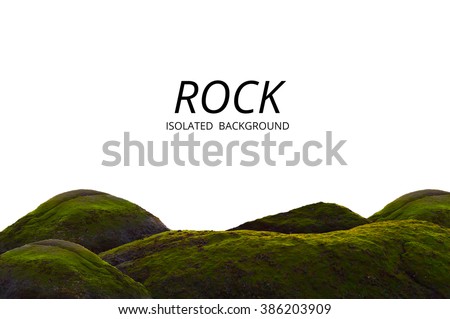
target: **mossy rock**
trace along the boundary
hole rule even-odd
[[[428,222],[408,220],[380,222],[364,225],[348,230],[317,234],[287,234],[257,231],[171,231],[133,242],[100,254],[101,257],[137,281],[143,283],[155,298],[450,298],[450,230]]]
[[[295,209],[288,212],[264,217],[253,221],[247,222],[230,230],[247,230],[270,231],[285,233],[321,233],[339,230],[345,230],[368,223],[366,219],[347,208],[336,204],[320,202]]]
[[[96,255],[78,244],[60,240],[45,240],[17,248],[0,255],[0,298],[108,298],[149,298],[150,296],[146,288],[107,263],[102,260]]]
[[[390,203],[381,210],[368,219],[372,221],[399,220],[406,220],[411,219],[428,221],[445,227],[450,227],[450,193],[439,190],[421,190],[404,195]]]
[[[110,249],[126,243],[168,230],[166,226],[157,218],[137,205],[123,199],[101,192],[90,190],[77,190],[57,195],[41,205],[37,209],[23,217],[0,233],[0,253],[30,243],[51,238],[65,240],[77,243],[96,253]]]

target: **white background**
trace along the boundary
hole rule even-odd
[[[241,299],[227,299],[163,300],[85,300],[42,300],[4,300],[0,300],[2,307],[2,313],[11,314],[5,318],[37,318],[54,319],[65,318],[69,319],[90,318],[106,318],[110,319],[121,318],[203,318],[207,319],[216,318],[264,318],[268,319],[289,318],[320,318],[333,319],[337,318],[348,319],[377,319],[385,317],[404,318],[419,318],[448,319],[448,300],[437,299],[419,300],[405,299],[401,300],[389,299],[367,300],[341,299],[337,300],[327,299],[261,299],[257,300]],[[162,307],[178,306],[183,307],[216,307],[219,303],[225,310],[229,307],[251,307],[252,314],[248,315],[165,315],[120,315],[117,307],[157,307],[158,303]],[[304,315],[300,314],[296,315],[261,314],[262,304],[282,305],[282,310],[286,304],[312,304],[331,304],[331,310],[328,315],[322,314]],[[27,307],[22,307],[26,303]]]
[[[167,1],[90,1],[0,1],[0,192],[1,196],[0,229],[8,226],[52,196],[71,189],[88,188],[107,192],[136,203],[153,213],[172,229],[227,229],[253,219],[319,201],[338,203],[368,217],[401,194],[425,188],[450,189],[449,159],[450,51],[450,6],[448,1]],[[102,167],[102,144],[109,139],[121,140],[124,131],[130,131],[134,139],[159,141],[171,139],[173,133],[164,131],[165,121],[229,120],[289,121],[292,127],[288,132],[272,134],[278,141],[292,140],[298,145],[310,139],[322,140],[327,129],[333,131],[335,138],[348,140],[341,152],[349,166],[290,167],[261,165],[254,167],[179,167],[172,164],[166,167]],[[231,106],[221,115],[205,115],[197,99],[197,114],[173,114],[181,80],[196,80],[202,87],[211,80],[224,80],[234,89],[245,80],[270,81],[273,86],[283,79],[287,82],[275,95],[281,114],[275,114],[269,107],[264,114],[240,115]],[[195,133],[199,140],[217,139],[225,143],[233,139],[262,139],[262,132],[221,132]],[[256,103],[257,96],[246,99],[245,103]]]

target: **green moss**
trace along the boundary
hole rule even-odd
[[[331,231],[348,229],[368,223],[366,219],[346,208],[336,204],[320,202],[295,209],[288,212],[269,216],[245,223],[231,230],[250,230],[271,231],[285,233],[322,233]]]
[[[100,252],[143,237],[168,230],[166,226],[157,218],[140,207],[128,201],[100,192],[88,190],[77,190],[58,195],[39,206],[36,210],[23,217],[0,233],[0,253],[36,241],[52,238],[66,240],[80,244],[95,252]]]
[[[143,283],[156,298],[421,298],[450,297],[450,230],[423,221],[391,221],[364,225],[349,230],[318,234],[286,234],[256,231],[231,231],[225,232],[203,231],[175,231],[163,233],[130,243],[101,254],[101,257],[137,281]]]
[[[0,233],[0,252],[11,250],[0,255],[0,298],[140,298],[151,295],[158,298],[450,298],[450,231],[449,227],[450,193],[432,190],[416,192],[401,197],[370,218],[371,223],[344,207],[335,204],[317,203],[243,224],[232,231],[170,231],[155,217],[138,206],[127,201],[104,193],[86,190],[63,193],[51,199]],[[36,241],[49,238],[65,239],[82,244],[96,252],[112,249],[100,254],[102,260],[95,254],[76,244],[59,240]]]
[[[12,250],[0,255],[0,298],[146,298],[150,296],[147,290],[143,286],[102,260],[96,255],[80,245],[60,240],[47,240],[26,245]]]
[[[446,227],[450,227],[450,193],[437,190],[424,190],[407,194],[395,200],[368,219],[374,221],[395,220],[404,220],[411,219],[428,221]]]

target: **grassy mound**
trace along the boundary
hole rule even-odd
[[[389,221],[369,224],[344,231],[338,231],[321,234],[286,234],[256,231],[172,231],[156,235],[121,246],[101,254],[102,258],[147,287],[153,297],[160,298],[450,298],[450,230],[424,221]]]
[[[404,220],[411,219],[428,221],[446,227],[450,227],[450,193],[438,190],[423,190],[421,191],[413,192],[400,197],[389,204],[380,211],[368,218],[372,221],[399,220]]]
[[[0,233],[0,253],[29,243],[52,238],[65,240],[77,243],[96,253],[154,234],[169,230],[159,219],[135,204],[108,194],[90,190],[78,190],[57,195],[41,205],[37,209],[23,217]]]
[[[323,203],[321,202],[294,209],[288,212],[269,216],[245,223],[231,230],[250,230],[269,231],[285,233],[321,233],[333,231],[350,229],[367,223],[369,221],[345,207],[330,203]]]
[[[143,298],[151,296],[144,287],[99,258],[98,256],[81,246],[73,243],[59,240],[46,240],[17,248],[0,255],[0,298]]]

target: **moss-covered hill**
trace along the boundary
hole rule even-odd
[[[155,298],[450,298],[450,230],[428,222],[407,220],[372,223],[344,231],[338,231],[321,234],[286,234],[256,231],[228,231],[224,232],[202,231],[178,231],[166,232],[127,244],[101,254],[102,258],[146,286]]]
[[[408,219],[423,220],[435,223],[446,227],[450,227],[450,193],[448,192],[437,190],[421,190],[404,195],[385,206],[382,210],[370,217],[369,220],[373,221],[396,220],[406,220]]]
[[[157,218],[137,205],[125,200],[105,193],[89,190],[77,190],[57,195],[41,205],[37,209],[23,217],[0,233],[0,253],[33,242],[46,239],[60,239],[78,243],[94,252],[101,252],[141,238],[168,230],[166,226]]]
[[[335,204],[317,203],[243,224],[230,231],[171,231],[157,218],[133,203],[104,193],[88,190],[79,190],[57,195],[0,233],[0,298],[143,298],[151,296],[159,298],[450,298],[450,193],[433,190],[420,191],[404,195],[367,220],[344,207]],[[75,243],[79,243],[100,255],[101,259],[95,254]]]
[[[264,217],[253,221],[247,222],[230,230],[247,230],[270,231],[285,233],[321,233],[333,231],[350,229],[367,223],[369,221],[345,207],[336,204],[320,202],[295,209],[288,212]]]
[[[79,245],[61,240],[47,240],[22,246],[0,255],[0,298],[147,298],[151,296],[144,287],[102,260],[98,256]]]

